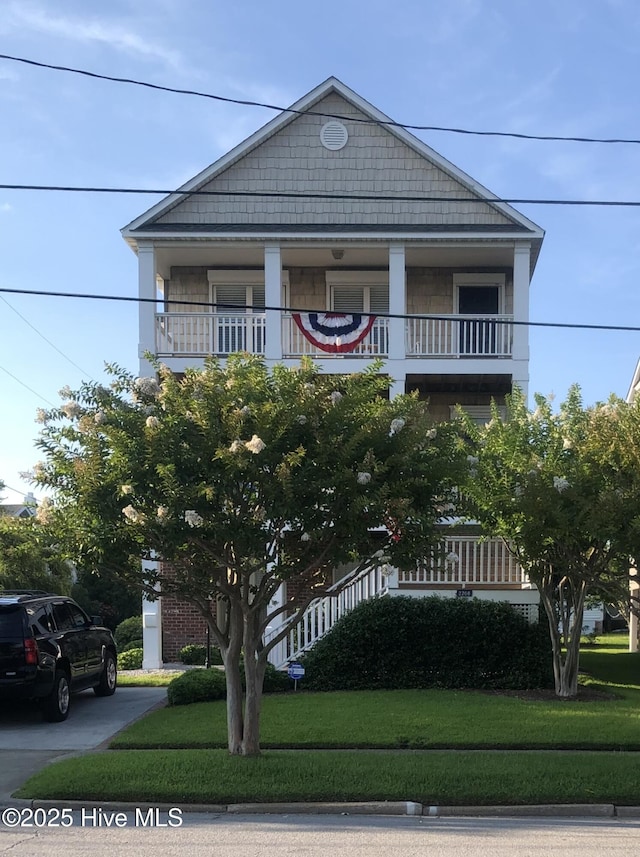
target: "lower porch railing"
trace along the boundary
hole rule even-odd
[[[289,618],[279,627],[271,629],[265,636],[265,644],[282,632],[288,621],[291,625],[286,635],[269,653],[269,661],[280,669],[310,649],[316,641],[326,634],[340,618],[362,602],[386,593],[388,589],[384,566],[364,571],[359,574],[335,595],[330,594],[314,600],[308,607],[299,621],[295,623]]]

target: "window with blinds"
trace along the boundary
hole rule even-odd
[[[249,351],[253,353],[264,353],[264,328],[262,324],[255,324],[247,316],[264,311],[265,301],[265,285],[247,285],[239,283],[237,284],[215,284],[213,297],[215,304],[217,353],[222,355],[240,351]]]
[[[331,287],[331,309],[336,312],[347,313],[365,312],[370,313],[389,313],[389,299],[388,286],[384,284],[374,284],[372,285],[335,285]]]

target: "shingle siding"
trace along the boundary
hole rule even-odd
[[[451,201],[430,203],[382,200],[378,201],[336,200],[217,196],[209,199],[201,196],[186,199],[156,220],[158,224],[238,223],[318,224],[359,222],[367,225],[434,224],[501,225],[514,223],[487,203],[455,202],[455,198],[468,198],[472,194],[462,184],[381,126],[350,121],[350,117],[367,118],[335,92],[316,104],[315,111],[342,115],[350,138],[343,150],[333,151],[325,150],[320,141],[320,129],[327,119],[309,114],[298,117],[229,167],[201,190],[266,192],[372,194],[382,194],[395,197],[426,194],[446,197]]]

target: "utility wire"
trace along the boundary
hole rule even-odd
[[[134,188],[89,186],[32,185],[25,184],[0,184],[0,190],[18,190],[54,192],[131,194],[171,195],[178,194],[186,196],[258,197],[304,199],[402,202],[437,203],[472,203],[489,205],[498,203],[561,206],[639,207],[640,200],[596,200],[513,198],[498,198],[470,197],[391,195],[377,194],[359,195],[339,193],[329,193],[270,191],[230,191]],[[379,230],[384,232],[384,226]]]
[[[23,315],[4,298],[0,294],[0,299],[15,313],[36,333],[48,344],[73,366],[77,369],[84,375],[89,377],[95,381],[88,372],[87,372],[70,358],[43,334]]]
[[[364,317],[387,318],[409,320],[430,320],[453,321],[459,324],[471,321],[485,321],[490,324],[548,328],[596,330],[628,332],[640,332],[640,326],[611,325],[576,323],[524,321],[506,318],[494,318],[486,319],[482,315],[475,318],[433,314],[405,314],[378,312],[362,312],[352,313]],[[139,303],[158,303],[158,299],[132,296],[61,292],[15,289],[0,287],[0,293],[96,300]],[[298,308],[283,306],[261,306],[250,304],[242,305],[214,302],[202,302],[170,298],[167,303],[194,307],[226,310],[228,314],[238,313],[248,310],[263,312],[268,311],[305,314],[311,311],[307,308]],[[319,314],[342,314],[327,310],[315,310]]]
[[[0,59],[21,63],[44,69],[70,73],[96,79],[125,84],[177,94],[199,97],[226,103],[263,108],[283,113],[298,115],[312,115],[357,123],[401,128],[409,130],[445,132],[465,135],[512,138],[527,140],[610,144],[640,144],[640,139],[628,138],[599,138],[580,136],[538,135],[513,132],[473,130],[453,127],[435,126],[403,123],[391,120],[378,120],[310,110],[300,110],[252,100],[232,98],[200,91],[165,86],[135,79],[107,75],[76,68],[40,62],[22,57],[0,54]]]
[[[55,405],[28,385],[19,378],[4,367],[0,365],[0,370],[4,371],[8,375],[23,387],[33,394],[39,399],[45,402],[55,409],[56,405]]]

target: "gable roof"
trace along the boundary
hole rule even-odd
[[[535,259],[544,233],[540,227],[497,197],[404,128],[391,124],[391,119],[332,76],[170,195],[123,228],[122,234],[135,247],[138,239],[163,235],[280,232],[345,231],[370,233],[374,231],[507,233],[532,239]],[[312,157],[314,151],[328,159],[332,156],[320,148],[318,130],[332,114],[349,124],[359,147],[341,159],[323,161]],[[367,197],[366,189],[372,187],[371,198],[363,203],[304,197],[313,186],[317,191],[320,175],[331,188],[318,193]],[[391,160],[371,164],[372,169],[362,169],[363,163],[354,159],[370,138],[378,153],[388,152]],[[386,180],[391,194],[380,193],[381,179]],[[213,191],[212,196],[192,196],[192,191]],[[439,202],[428,202],[429,191]],[[273,216],[274,206],[279,205],[278,216]],[[464,203],[469,198],[479,202]]]

